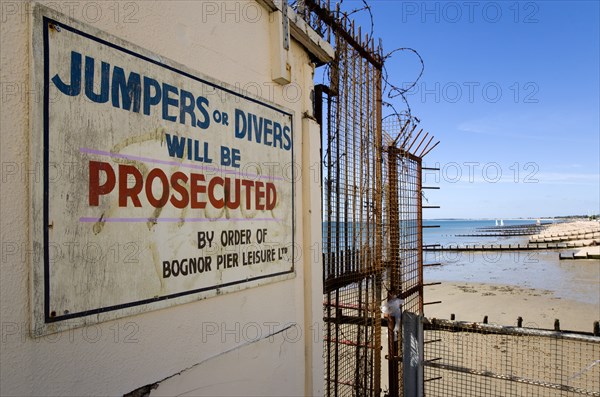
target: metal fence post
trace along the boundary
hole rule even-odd
[[[423,321],[423,316],[408,312],[402,312],[402,342],[403,346],[402,350],[403,358],[403,397],[423,397],[424,382],[423,371],[424,344]]]

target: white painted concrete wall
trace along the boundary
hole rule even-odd
[[[29,22],[32,3],[2,1],[0,58],[1,108],[0,156],[2,165],[0,214],[1,230],[0,316],[2,336],[0,347],[0,395],[122,395],[145,385],[161,382],[151,395],[321,395],[323,391],[320,247],[321,222],[319,168],[320,140],[316,123],[303,115],[312,113],[310,95],[314,69],[306,52],[296,41],[291,40],[290,55],[292,89],[272,83],[271,29],[267,10],[251,1],[206,1],[92,2],[70,1],[46,3],[51,7],[86,23],[229,84],[246,87],[254,93],[294,111],[296,161],[301,163],[303,173],[296,184],[296,240],[302,249],[293,279],[200,301],[34,339],[29,336],[31,313],[29,283],[32,255],[28,247],[28,186],[30,178],[41,178],[41,169],[30,169],[28,151],[30,102],[40,100],[41,93],[29,91]]]

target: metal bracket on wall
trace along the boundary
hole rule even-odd
[[[283,47],[285,50],[289,50],[289,41],[290,33],[289,29],[288,8],[288,4],[287,0],[282,0],[283,26]]]

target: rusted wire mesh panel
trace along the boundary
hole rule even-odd
[[[360,282],[354,283],[327,293],[325,298],[330,300],[325,302],[326,322],[325,344],[326,384],[327,395],[348,396],[365,396],[378,395],[379,389],[379,377],[374,376],[381,370],[378,364],[380,357],[380,336],[376,335],[379,326],[373,327],[373,303],[377,301],[375,280],[372,276]]]
[[[410,120],[395,115],[386,119],[382,126],[383,132],[383,145],[384,157],[383,162],[384,204],[383,213],[385,254],[384,255],[384,288],[387,292],[388,305],[395,299],[402,299],[402,310],[422,315],[423,309],[422,234],[421,159],[408,151],[414,140],[412,135],[413,129]],[[387,366],[389,377],[388,391],[390,395],[402,395],[403,385],[403,369],[399,358],[403,356],[401,324],[396,324],[398,317],[388,316],[387,348],[385,356],[388,360]]]
[[[540,330],[445,321],[425,321],[425,394],[429,397],[479,397],[542,396],[546,397],[563,396],[600,396],[600,337]]]
[[[364,7],[365,3],[355,8],[347,13],[341,10],[341,5],[343,1],[319,0],[288,0],[288,2],[297,14],[301,17],[323,38],[333,46],[337,50],[340,39],[347,45],[353,48],[356,56],[360,56],[364,61],[368,62],[377,69],[381,71],[383,67],[383,57],[381,53],[381,48],[375,49],[373,43],[373,38],[367,35],[363,38],[360,26],[355,32],[353,24],[349,19],[350,16],[362,10],[367,10],[368,7]],[[335,10],[331,7],[333,2],[335,6]],[[373,32],[373,27],[371,27],[371,36]]]
[[[323,184],[324,200],[323,256],[325,297],[325,317],[327,321],[327,333],[325,342],[327,395],[353,395],[357,396],[378,395],[380,379],[380,325],[373,327],[375,321],[380,319],[382,238],[381,211],[381,165],[380,136],[378,129],[376,102],[380,73],[356,54],[345,42],[340,39],[337,46],[338,64],[331,66],[330,80],[332,88],[325,107],[327,113],[323,152],[324,156]]]
[[[418,314],[423,314],[423,287],[422,260],[422,211],[421,178],[421,158],[406,150],[412,141],[410,134],[412,127],[411,122],[403,118],[395,116],[387,118],[383,124],[383,144],[384,154],[383,181],[385,185],[384,192],[384,229],[386,253],[384,260],[384,265],[386,272],[384,284],[386,289],[403,300],[403,310]]]
[[[363,39],[343,14],[320,9],[318,19],[329,23],[328,33],[336,51],[336,60],[329,65],[328,88],[324,90],[322,107],[323,155],[323,258],[325,338],[324,349],[326,368],[326,394],[338,396],[360,396],[379,395],[380,389],[381,345],[380,308],[381,301],[382,249],[381,116],[381,70],[362,56],[356,47],[357,43],[373,57],[380,57],[380,50],[375,48],[372,40]],[[347,38],[352,37],[354,45]]]
[[[409,149],[415,142],[412,130],[405,130],[398,117],[388,119],[386,125],[388,136],[397,138],[384,140],[382,136],[382,75],[383,57],[380,44],[376,49],[372,37],[364,37],[338,6],[331,12],[328,1],[300,0],[292,3],[295,10],[336,49],[336,58],[329,66],[327,86],[318,90],[317,116],[321,121],[323,136],[323,261],[325,340],[326,395],[347,395],[360,396],[381,395],[382,342],[381,319],[382,304],[387,305],[391,297],[404,299],[404,309],[419,314],[423,311],[422,293],[421,174],[421,160]],[[401,332],[393,319],[399,319],[399,309],[388,318],[387,364],[389,377],[384,378],[385,391],[398,396],[401,389],[401,368],[398,349]]]

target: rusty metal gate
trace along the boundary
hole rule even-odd
[[[383,269],[383,232],[381,124],[381,68],[377,61],[380,56],[380,49],[374,49],[373,40],[356,37],[346,18],[341,17],[340,28],[352,35],[370,59],[364,56],[340,34],[335,34],[336,62],[330,65],[329,89],[323,89],[323,204],[324,224],[323,241],[324,297],[326,381],[326,394],[333,396],[353,395],[358,396],[378,395],[381,382],[381,341],[380,310]]]
[[[385,238],[384,267],[384,288],[388,296],[383,298],[382,309],[388,308],[389,315],[384,319],[387,324],[387,347],[388,387],[383,389],[391,396],[406,395],[414,395],[419,387],[415,383],[422,382],[421,378],[415,379],[413,374],[405,374],[402,364],[406,365],[410,352],[403,351],[404,345],[402,327],[405,320],[397,310],[395,317],[391,311],[394,301],[404,311],[418,316],[423,314],[424,305],[423,290],[426,285],[423,280],[423,234],[422,209],[429,207],[423,205],[422,166],[422,158],[438,144],[433,144],[433,137],[422,130],[416,131],[417,125],[409,119],[393,116],[387,118],[383,124],[383,181],[385,185],[383,201],[384,205],[384,224],[383,231]],[[412,357],[420,361],[423,357]]]
[[[336,94],[321,86],[319,92],[324,99],[316,114],[323,116],[324,133],[323,202],[324,223],[323,230],[324,317],[326,324],[324,349],[326,368],[326,396],[350,395],[355,396],[378,395],[401,396],[406,388],[402,364],[402,328],[399,309],[418,315],[423,314],[423,299],[422,216],[423,201],[421,179],[422,166],[421,158],[430,150],[432,139],[427,133],[415,132],[416,126],[408,120],[396,116],[383,122],[367,117],[368,104],[349,106],[349,93],[357,92],[360,99],[362,90],[370,90],[371,83],[355,86],[352,82],[350,91],[338,90]],[[339,76],[342,83],[356,74],[341,72]],[[397,305],[395,311],[389,307]]]
[[[315,114],[322,127],[323,250],[325,395],[330,396],[497,396],[568,396],[583,395],[600,396],[599,338],[517,328],[430,321],[423,318],[424,299],[423,263],[422,210],[437,207],[423,204],[422,160],[437,144],[429,134],[419,130],[410,114],[395,114],[382,118],[382,74],[385,58],[380,44],[375,45],[373,38],[362,34],[339,8],[334,11],[320,1],[304,0],[295,2],[296,9],[308,23],[334,46],[337,58],[328,66],[323,85],[316,86]]]
[[[363,34],[340,8],[331,11],[328,4],[307,0],[295,2],[296,11],[336,49],[336,59],[328,65],[323,85],[317,85],[315,92],[315,115],[321,124],[322,132],[323,246],[325,395],[330,396],[357,396],[402,395],[402,370],[399,357],[401,341],[399,307],[383,316],[388,306],[403,300],[404,309],[419,314],[423,311],[421,192],[421,157],[429,150],[432,139],[421,131],[415,133],[416,126],[410,117],[405,118],[398,115],[382,118],[382,74],[384,58],[381,43],[376,45],[372,37]]]

